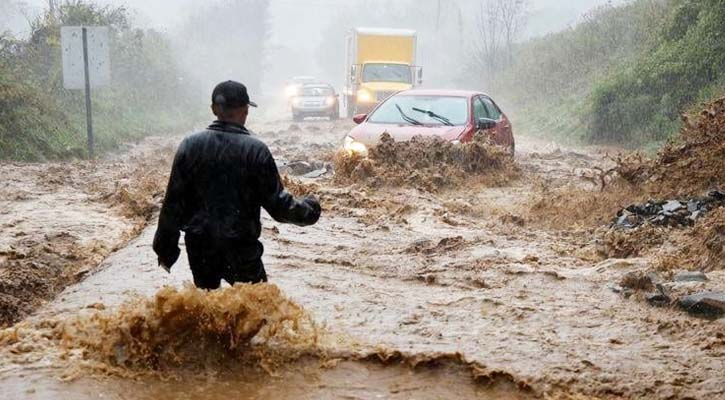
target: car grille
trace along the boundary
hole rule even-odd
[[[389,98],[390,97],[396,93],[393,91],[379,91],[381,92],[377,92],[377,101],[380,102],[381,102]]]

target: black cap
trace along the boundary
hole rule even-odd
[[[258,107],[255,102],[250,101],[246,86],[238,82],[228,80],[230,81],[223,82],[217,85],[213,91],[212,96],[212,104],[230,107],[242,107],[248,105],[254,107]]]

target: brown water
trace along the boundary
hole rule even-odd
[[[524,222],[536,181],[560,186],[578,182],[578,171],[605,162],[600,155],[562,152],[542,143],[520,139],[518,162],[526,176],[501,188],[472,185],[434,194],[405,187],[340,186],[323,177],[310,186],[322,198],[326,217],[311,229],[279,225],[266,218],[264,236],[268,273],[274,285],[241,295],[237,287],[203,298],[182,288],[191,277],[184,259],[167,275],[158,268],[150,247],[154,226],[105,261],[99,272],[70,288],[17,328],[19,340],[6,341],[0,363],[0,384],[6,398],[200,398],[326,398],[375,399],[523,398],[548,395],[555,397],[724,398],[725,322],[696,320],[674,310],[653,308],[636,299],[625,300],[606,288],[609,282],[648,263],[649,259],[602,260],[590,230],[547,230]],[[281,122],[264,124],[260,130],[276,155],[289,159],[329,159],[347,127],[345,123],[307,122],[298,131]],[[159,294],[178,300],[158,315]],[[707,285],[723,287],[725,274],[713,272]],[[118,352],[119,345],[138,349],[138,357]],[[58,336],[58,325],[73,326],[79,321],[85,330],[64,329]],[[142,318],[144,329],[129,329]],[[140,296],[135,307],[122,304]],[[119,359],[144,361],[140,363],[118,363]],[[533,148],[547,156],[532,155]],[[266,332],[250,340],[254,332]]]

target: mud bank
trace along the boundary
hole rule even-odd
[[[163,194],[168,166],[173,153],[170,139],[147,139],[121,156],[92,162],[82,161],[67,163],[33,164],[0,164],[3,181],[0,185],[0,228],[4,231],[0,243],[0,326],[6,326],[20,320],[46,301],[51,299],[65,287],[84,278],[106,257],[140,232],[150,220]]]

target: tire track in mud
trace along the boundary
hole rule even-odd
[[[607,288],[607,283],[629,270],[638,269],[649,260],[601,260],[592,232],[585,229],[554,230],[541,228],[526,215],[539,182],[554,186],[580,182],[577,169],[605,162],[598,156],[554,150],[537,154],[525,149],[543,146],[522,141],[517,161],[527,176],[505,188],[465,187],[434,194],[403,188],[332,185],[328,176],[314,181],[314,191],[320,194],[326,214],[319,226],[303,229],[264,221],[265,260],[271,281],[326,329],[336,347],[327,347],[325,357],[293,361],[273,378],[242,365],[226,365],[201,371],[174,370],[184,384],[171,385],[152,377],[141,378],[142,385],[117,378],[105,382],[85,377],[65,385],[48,380],[57,373],[52,364],[38,365],[39,354],[30,350],[25,360],[39,369],[32,373],[24,363],[3,363],[0,383],[20,394],[30,384],[38,398],[50,398],[47,393],[72,393],[84,398],[90,387],[120,399],[119,390],[145,398],[197,394],[200,398],[213,399],[243,392],[250,398],[291,398],[312,392],[314,398],[412,398],[580,398],[584,396],[657,398],[714,397],[725,394],[719,382],[723,368],[723,343],[713,339],[724,328],[722,323],[711,324],[637,302],[625,302]],[[96,312],[99,303],[110,311],[134,295],[152,296],[165,285],[180,286],[191,278],[185,259],[167,277],[157,268],[150,246],[153,228],[148,228],[138,240],[105,261],[98,273],[63,292],[59,298],[36,314],[30,322],[69,318]],[[267,124],[263,137],[283,159],[325,159],[347,128],[344,124],[313,123],[300,124],[298,129],[283,129],[288,123]],[[725,276],[714,274],[712,279],[725,282]],[[411,372],[406,365],[421,363]]]

